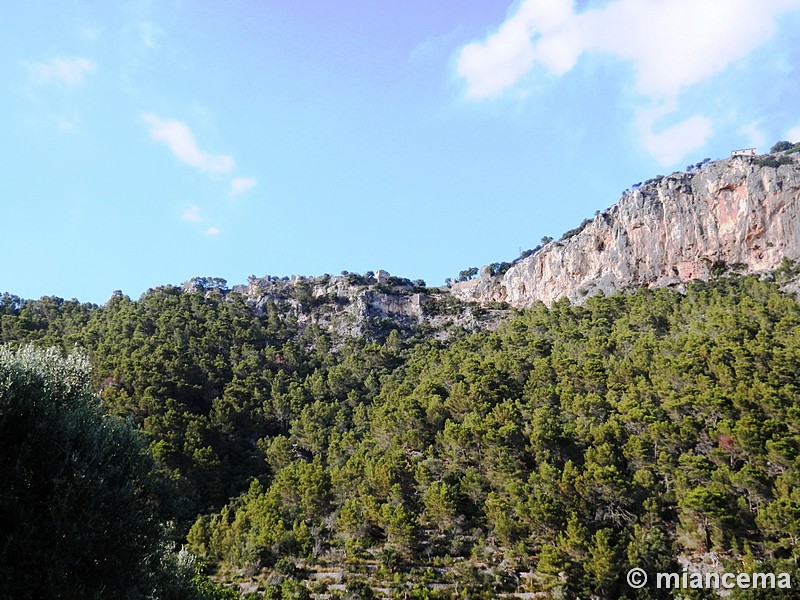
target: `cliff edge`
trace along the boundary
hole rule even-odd
[[[762,156],[740,156],[713,162],[702,168],[655,179],[626,192],[617,204],[597,215],[571,236],[548,244],[532,255],[514,264],[503,275],[491,276],[484,268],[480,278],[453,284],[451,292],[460,299],[482,303],[505,302],[517,307],[528,307],[539,301],[549,305],[563,296],[576,303],[599,293],[610,294],[628,287],[681,287],[692,279],[708,280],[712,275],[732,269],[745,274],[770,271],[778,267],[784,257],[793,260],[800,258],[800,153]]]

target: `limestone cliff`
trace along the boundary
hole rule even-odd
[[[251,278],[248,285],[235,285],[232,291],[244,295],[256,311],[265,312],[272,306],[296,321],[301,331],[310,326],[316,326],[344,337],[366,337],[370,339],[382,339],[394,328],[410,334],[425,326],[435,338],[443,339],[458,331],[472,331],[494,327],[507,311],[500,309],[483,309],[474,302],[460,300],[452,296],[447,288],[427,287],[420,281],[413,283],[407,279],[390,276],[385,270],[363,276],[344,272],[341,276],[332,276],[279,278],[275,277]],[[183,285],[185,290],[195,290],[199,287],[190,281]]]
[[[732,269],[743,273],[768,271],[777,268],[784,257],[794,260],[800,258],[800,154],[780,155],[781,165],[772,157],[739,157],[716,161],[699,169],[653,180],[627,193],[611,208],[598,214],[577,233],[566,239],[549,243],[537,252],[513,265],[501,276],[491,276],[484,270],[479,279],[453,284],[452,293],[459,298],[485,304],[504,300],[513,306],[525,307],[541,301],[548,305],[563,296],[576,303],[598,293],[609,294],[631,286],[678,287],[693,279],[707,280],[712,274]]]
[[[625,193],[618,203],[564,236],[510,265],[501,275],[492,275],[493,268],[483,267],[478,278],[439,288],[393,276],[381,270],[363,275],[342,272],[341,276],[251,278],[248,285],[234,286],[232,291],[245,295],[256,310],[267,311],[271,305],[297,321],[302,328],[315,325],[344,335],[380,338],[394,328],[412,332],[426,326],[437,337],[447,337],[451,331],[491,328],[505,315],[507,306],[528,307],[539,301],[548,305],[562,297],[578,304],[594,294],[610,294],[633,286],[682,288],[688,281],[727,272],[754,273],[773,271],[783,259],[800,260],[800,152],[765,156],[741,156],[714,162],[690,171],[655,178]],[[184,284],[184,290],[227,290],[224,279],[196,278]],[[800,280],[788,283],[787,289],[800,292]]]

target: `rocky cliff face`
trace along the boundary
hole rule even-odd
[[[601,293],[610,294],[630,286],[680,287],[691,279],[707,279],[716,273],[731,269],[746,273],[772,270],[779,266],[784,257],[794,260],[800,258],[800,156],[796,153],[780,157],[787,164],[764,166],[777,161],[760,158],[740,157],[717,161],[691,173],[677,173],[648,183],[625,194],[616,205],[599,214],[578,233],[560,241],[550,243],[534,254],[515,264],[502,276],[491,277],[484,271],[479,279],[453,284],[452,293],[458,298],[483,304],[503,301],[520,308],[541,301],[548,305],[562,297],[578,303],[590,296]]]
[[[549,305],[562,297],[579,304],[592,295],[613,293],[631,287],[671,287],[680,289],[692,279],[706,279],[723,272],[755,273],[773,271],[784,259],[800,260],[800,152],[762,157],[739,157],[713,162],[700,169],[656,178],[625,193],[618,203],[578,228],[512,265],[501,275],[492,275],[489,267],[483,267],[478,278],[443,288],[427,288],[423,282],[393,277],[384,271],[360,275],[343,272],[342,276],[252,278],[247,285],[234,286],[233,291],[245,295],[256,310],[267,311],[271,305],[295,319],[302,328],[315,325],[344,335],[380,338],[395,327],[412,333],[422,326],[430,328],[436,337],[447,337],[452,331],[491,328],[505,315],[507,306],[528,307],[539,301]],[[186,290],[225,289],[225,280],[196,278],[183,285]],[[800,279],[786,285],[800,296]]]
[[[475,303],[461,300],[450,294],[448,288],[429,288],[404,279],[390,276],[384,271],[378,271],[377,276],[354,275],[280,278],[275,277],[251,278],[248,285],[234,286],[232,291],[244,295],[256,311],[266,312],[272,304],[284,315],[295,319],[301,330],[315,325],[341,336],[382,339],[394,328],[411,334],[421,327],[427,327],[435,338],[444,339],[456,331],[472,331],[494,327],[507,311],[500,309],[483,309]],[[183,288],[188,291],[198,289],[197,285],[187,281]],[[200,290],[207,289],[201,284]]]

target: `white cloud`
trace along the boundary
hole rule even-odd
[[[191,223],[196,223],[196,224],[208,222],[210,220],[202,214],[199,208],[195,205],[189,205],[181,214],[181,220]],[[204,229],[203,233],[208,236],[215,236],[221,233],[221,231],[219,227],[212,225]]]
[[[236,178],[231,181],[231,186],[229,194],[233,197],[243,194],[251,189],[256,186],[257,183],[255,179],[251,178]]]
[[[643,124],[640,134],[640,141],[647,151],[661,164],[665,166],[674,164],[689,153],[702,147],[714,131],[710,119],[700,115],[695,115],[658,131],[653,131],[653,123]]]
[[[206,220],[200,213],[199,208],[195,205],[190,205],[181,213],[181,220],[185,221],[190,222],[198,223]]]
[[[409,54],[409,61],[416,63],[422,63],[430,61],[436,61],[438,65],[443,56],[447,56],[451,51],[457,31],[457,29],[441,35],[433,35],[420,42]]]
[[[793,143],[800,143],[800,125],[796,126],[787,132],[787,141],[791,141]]]
[[[518,92],[536,67],[558,76],[568,73],[584,54],[599,54],[627,62],[632,66],[636,91],[642,100],[657,107],[636,109],[636,128],[642,145],[662,164],[671,164],[706,143],[713,130],[712,120],[702,115],[692,115],[677,123],[659,128],[657,122],[678,109],[680,95],[689,88],[712,77],[746,56],[775,33],[777,18],[788,10],[800,10],[800,0],[614,0],[598,7],[576,13],[571,0],[522,0],[497,30],[480,40],[467,44],[457,54],[456,72],[465,81],[467,98],[492,98],[510,90]],[[753,123],[742,130],[758,141],[760,133]]]
[[[228,173],[234,168],[234,160],[230,156],[222,155],[214,155],[201,150],[197,145],[193,134],[189,127],[184,123],[176,120],[162,119],[152,114],[145,114],[142,118],[149,127],[150,134],[153,139],[164,142],[179,160],[202,171],[210,173]]]
[[[467,96],[474,98],[493,96],[515,84],[519,78],[531,69],[535,60],[531,39],[532,32],[522,18],[523,10],[521,9],[516,15],[505,22],[496,33],[482,42],[474,42],[461,49],[456,72],[467,81]]]
[[[467,96],[475,98],[496,96],[516,84],[538,64],[557,75],[562,75],[574,67],[581,55],[591,52],[604,53],[632,62],[636,73],[636,89],[645,96],[663,99],[679,94],[685,88],[708,78],[745,56],[774,33],[776,18],[784,11],[800,9],[800,0],[763,0],[757,3],[750,0],[616,0],[601,7],[575,14],[571,0],[523,0],[515,12],[497,30],[482,41],[470,43],[460,50],[456,71],[467,82]]]
[[[31,73],[35,81],[40,84],[55,80],[69,86],[73,87],[82,83],[86,74],[93,72],[96,67],[95,63],[87,59],[83,58],[71,60],[60,58],[56,58],[48,62],[35,64],[30,66]]]
[[[757,3],[746,0],[619,0],[602,10],[586,12],[587,50],[603,51],[631,61],[635,66],[637,91],[651,97],[669,97],[722,71],[732,63],[744,57],[774,34],[776,17],[789,7],[800,8],[797,1],[763,0]]]

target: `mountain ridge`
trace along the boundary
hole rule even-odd
[[[484,267],[479,278],[453,283],[452,293],[461,299],[480,303],[505,302],[515,307],[528,307],[540,300],[547,305],[562,297],[580,303],[587,297],[601,293],[608,295],[629,287],[671,287],[680,289],[692,279],[707,280],[714,275],[731,269],[746,273],[761,273],[777,269],[784,258],[795,260],[800,258],[800,154],[775,153],[767,156],[737,156],[712,162],[701,168],[654,179],[625,193],[615,205],[601,212],[565,239],[548,243],[543,248],[512,265],[501,275],[493,275]]]
[[[381,318],[409,328],[425,323],[440,329],[452,323],[469,330],[492,327],[508,308],[525,308],[541,302],[548,306],[563,297],[578,305],[591,296],[644,287],[683,289],[691,280],[706,280],[725,273],[764,274],[779,268],[785,260],[800,260],[800,154],[793,145],[789,150],[760,156],[740,155],[711,162],[707,160],[682,172],[656,177],[625,191],[619,201],[561,237],[525,254],[512,263],[500,263],[464,271],[461,280],[442,287],[427,287],[424,283],[393,276],[382,270],[361,275],[344,271],[341,275],[314,277],[251,277],[247,285],[234,285],[233,290],[243,294],[256,309],[271,301],[289,306],[299,319],[355,336],[380,329]],[[184,289],[194,289],[197,278],[184,285]]]

